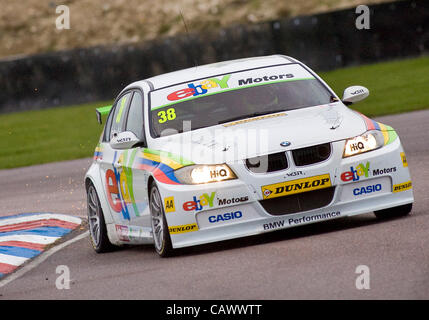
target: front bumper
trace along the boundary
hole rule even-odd
[[[166,218],[168,223],[173,247],[177,248],[254,235],[286,228],[343,217],[356,215],[411,203],[414,201],[410,175],[399,138],[380,149],[344,159],[342,157],[344,141],[332,142],[332,156],[324,162],[303,167],[296,167],[292,164],[286,171],[267,174],[251,174],[242,163],[230,165],[240,179],[203,185],[179,185],[159,184],[159,189],[164,200]],[[332,194],[326,203],[319,207],[304,211],[300,210],[285,214],[269,212],[262,204],[265,197],[263,187],[296,181],[306,181],[314,177],[324,177],[329,175]],[[294,174],[299,171],[299,178]]]

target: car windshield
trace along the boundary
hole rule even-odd
[[[154,137],[164,136],[230,122],[266,114],[303,108],[330,103],[332,95],[327,88],[308,71],[298,64],[288,64],[279,66],[262,68],[225,74],[155,90],[151,92],[150,107],[151,130]]]

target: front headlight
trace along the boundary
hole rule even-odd
[[[237,178],[233,171],[225,164],[220,164],[218,165],[197,165],[187,166],[183,168],[179,169],[175,171],[175,175],[180,182],[186,184],[202,184],[214,182],[218,182]]]
[[[347,139],[345,145],[344,149],[343,158],[352,156],[381,148],[384,144],[384,137],[381,131],[373,130],[367,132],[362,135],[353,138]]]

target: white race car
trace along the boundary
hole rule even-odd
[[[105,127],[95,151],[94,160],[86,175],[85,181],[87,193],[90,239],[96,252],[108,251],[113,245],[153,243],[158,255],[168,256],[177,248],[253,235],[326,220],[372,212],[378,217],[402,216],[410,213],[414,199],[410,175],[404,151],[399,138],[393,128],[370,119],[346,106],[368,97],[369,91],[360,85],[346,88],[341,101],[326,83],[304,64],[290,57],[277,55],[228,61],[196,67],[157,76],[130,84],[119,95],[112,106],[97,109],[98,119],[107,114]]]

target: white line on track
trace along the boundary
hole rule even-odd
[[[88,230],[72,239],[58,245],[42,253],[30,262],[19,269],[15,272],[8,276],[4,280],[0,280],[0,288],[13,281],[20,277],[29,271],[33,269],[42,263],[53,254],[64,248],[69,245],[84,238],[89,235]]]

